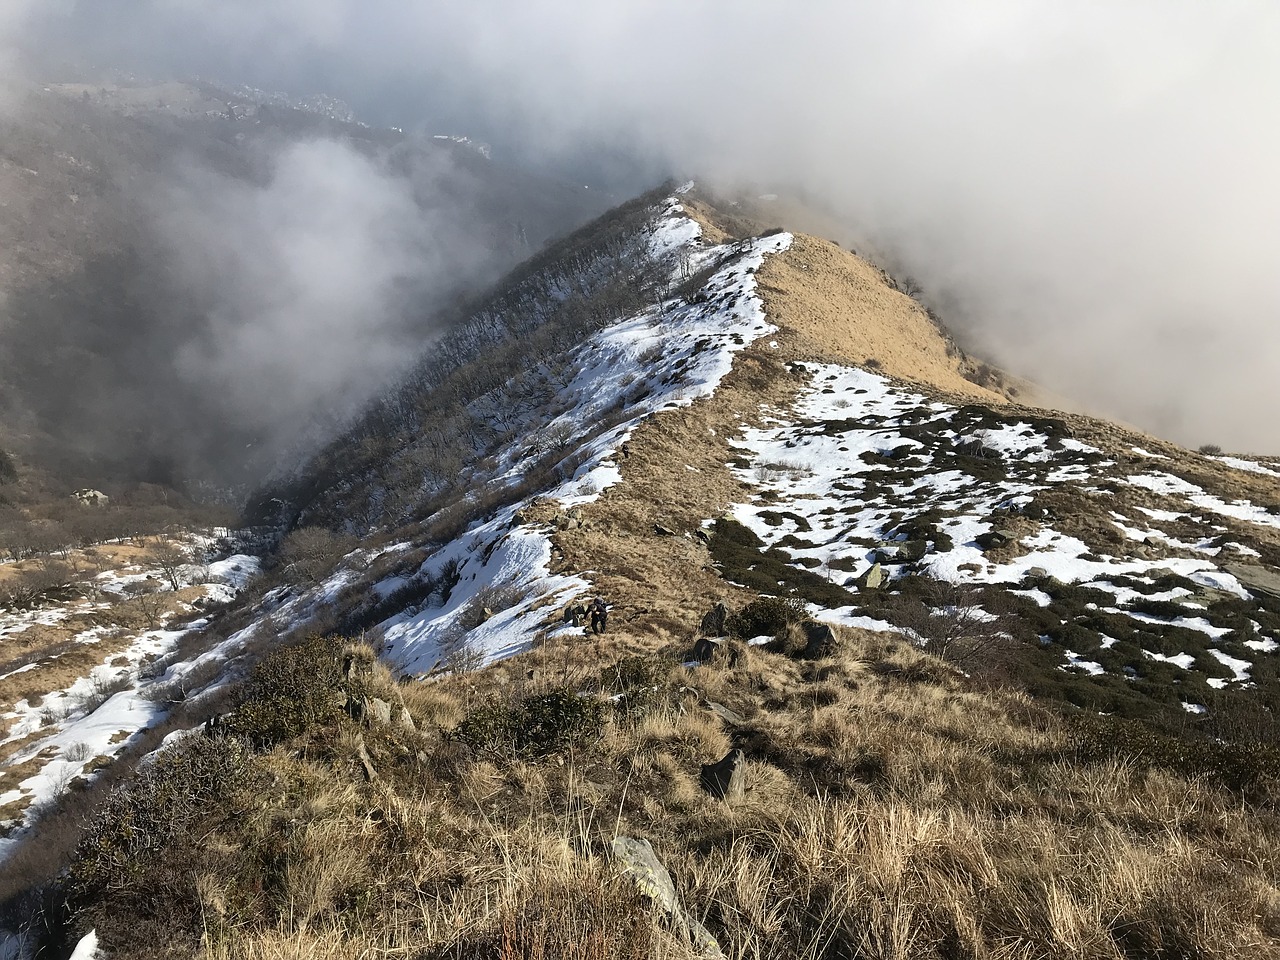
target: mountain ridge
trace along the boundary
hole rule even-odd
[[[554,352],[511,350],[488,381],[426,377],[368,421],[364,450],[338,444],[327,456],[334,475],[268,564],[276,568],[208,633],[224,672],[190,692],[189,711],[214,712],[229,735],[181,739],[164,762],[195,799],[164,800],[164,781],[146,773],[97,821],[73,862],[67,894],[110,947],[164,952],[175,929],[216,957],[421,949],[491,956],[562,955],[589,937],[597,956],[1021,956],[1040,950],[1128,960],[1190,954],[1267,956],[1280,928],[1280,890],[1270,857],[1280,761],[1274,750],[1280,599],[1231,572],[1280,566],[1279,463],[1196,455],[1110,423],[1020,404],[872,266],[825,242],[781,232],[739,239],[717,231],[715,214],[689,192],[641,202],[622,217],[616,258],[568,258],[635,286],[631,298],[593,297],[562,338],[544,309],[513,319],[453,370],[494,361],[500,342],[551,343]],[[616,875],[615,839],[644,837],[671,871],[684,908],[655,911]],[[447,476],[426,475],[414,447],[428,442],[437,388],[449,394],[463,452]],[[205,820],[208,834],[166,832],[161,850],[142,850],[124,825],[132,815],[160,824]],[[590,634],[565,608],[598,592],[613,605],[605,634]],[[720,761],[741,767],[740,792],[715,794],[706,769]],[[863,299],[835,306],[821,291],[862,287]],[[165,906],[139,925],[141,899],[159,889]],[[687,911],[716,947],[678,920]],[[417,481],[392,503],[401,475]],[[519,295],[515,308],[555,302]],[[875,330],[841,336],[869,317]]]

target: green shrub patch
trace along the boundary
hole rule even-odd
[[[515,704],[490,702],[472,711],[453,732],[452,737],[480,753],[504,759],[518,758],[535,759],[562,752],[582,743],[598,738],[604,723],[605,705],[593,697],[581,696],[566,687],[543,694],[530,696]]]

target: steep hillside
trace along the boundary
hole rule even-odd
[[[381,370],[354,363],[346,381],[335,376],[308,410],[317,422],[274,423],[226,401],[238,382],[213,368],[221,350],[237,340],[237,309],[260,315],[289,310],[289,269],[299,258],[324,256],[302,237],[286,238],[283,257],[261,264],[263,292],[247,306],[234,301],[245,276],[222,272],[235,251],[206,249],[194,258],[211,269],[199,278],[177,246],[218,203],[253,219],[253,244],[282,229],[272,218],[312,216],[334,199],[324,238],[335,272],[360,251],[341,241],[362,206],[377,199],[380,184],[394,184],[401,218],[432,224],[451,239],[426,236],[384,300],[361,302],[360,329],[404,341],[422,340],[458,316],[457,302],[480,291],[506,270],[598,212],[602,203],[584,190],[503,167],[452,141],[420,140],[279,106],[247,109],[228,94],[181,85],[80,84],[32,88],[0,118],[0,449],[11,452],[32,481],[59,494],[90,485],[115,495],[142,481],[193,492],[259,482],[276,463],[307,456],[334,431],[333,423],[378,392],[379,382],[359,382]],[[291,149],[316,149],[330,144],[329,167],[346,156],[364,164],[365,194],[349,205],[323,188],[301,209],[298,198],[271,192]],[[304,315],[293,324],[298,338],[309,328]],[[379,239],[392,245],[392,226],[382,225]],[[258,354],[274,347],[268,339],[254,344]]]
[[[213,719],[146,762],[132,786],[107,800],[41,915],[56,939],[89,933],[119,955],[565,957],[1280,957],[1280,876],[1275,859],[1280,626],[1280,463],[1197,455],[1105,422],[1021,405],[1008,380],[962,355],[926,313],[867,263],[827,242],[781,232],[734,238],[730,218],[688,191],[639,200],[552,248],[508,279],[409,380],[300,474],[270,492],[296,527],[242,605],[183,642],[216,650],[228,671],[184,689],[184,717]],[[35,844],[75,833],[57,813],[34,827],[13,860],[32,876]],[[611,606],[600,634],[572,609],[597,595]]]

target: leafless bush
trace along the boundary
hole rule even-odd
[[[791,461],[774,461],[757,464],[755,471],[756,479],[761,482],[775,482],[784,478],[789,478],[793,479],[812,476],[814,472],[812,468],[800,463]]]
[[[459,674],[472,672],[479,669],[484,665],[485,659],[484,653],[467,640],[466,636],[462,635],[444,659],[444,666],[451,673]]]
[[[82,762],[91,758],[94,754],[94,749],[90,744],[83,742],[78,742],[67,747],[63,754],[63,758],[69,761],[76,762]]]
[[[168,681],[151,685],[144,694],[145,698],[152,702],[167,704],[183,703],[221,677],[225,665],[225,661],[210,659],[181,672]]]
[[[65,704],[60,703],[58,704],[48,704],[41,708],[38,715],[41,727],[45,726],[54,725],[66,719],[69,715],[71,711]]]
[[[78,596],[87,578],[87,574],[74,568],[65,562],[50,560],[9,579],[0,588],[0,609],[30,609],[52,600],[66,600]]]
[[[191,565],[193,558],[192,552],[187,548],[174,543],[167,543],[151,553],[152,562],[173,591],[177,591],[183,587],[187,569]]]
[[[480,589],[467,603],[460,613],[456,621],[463,630],[469,631],[487,621],[493,615],[519,604],[527,595],[527,590],[511,584],[494,584]]]
[[[77,708],[87,714],[94,712],[116,694],[133,686],[133,677],[126,671],[112,676],[105,676],[101,674],[96,674],[90,677],[90,689],[78,696],[76,703]]]
[[[995,664],[1016,641],[999,592],[985,591],[977,587],[929,579],[916,595],[897,604],[891,616],[892,622],[901,627],[927,652],[956,664],[965,670]]]
[[[279,568],[287,581],[300,584],[317,583],[339,559],[355,548],[356,544],[354,538],[338,534],[324,527],[311,526],[297,529],[286,536],[281,545],[278,556]]]

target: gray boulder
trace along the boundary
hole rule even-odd
[[[1003,546],[1013,538],[1004,531],[997,530],[993,530],[977,535],[974,540],[978,547],[984,551],[990,550]]]
[[[377,779],[377,774],[366,746],[363,735],[360,735],[357,744],[357,756],[367,780],[371,782]]]
[[[1224,571],[1233,576],[1248,590],[1256,595],[1275,601],[1280,601],[1280,572],[1254,564],[1242,564],[1228,563],[1223,566]]]
[[[858,582],[859,586],[865,589],[877,589],[883,585],[885,577],[882,565],[879,563],[874,563],[870,569],[862,576]]]
[[[621,874],[628,879],[664,913],[669,917],[674,927],[687,938],[698,954],[711,960],[724,960],[724,955],[717,941],[698,921],[687,916],[679,901],[671,876],[658,859],[648,841],[619,836],[609,844],[616,866]]]
[[[927,541],[921,540],[908,540],[899,547],[897,555],[898,560],[902,562],[913,562],[921,559],[928,553],[928,545]]]
[[[416,731],[416,725],[411,714],[402,702],[399,707],[396,723],[403,730],[407,732],[412,732]]]
[[[664,912],[674,916],[680,914],[680,905],[670,874],[657,858],[650,843],[646,840],[619,836],[612,840],[610,847],[619,872],[633,883],[641,893],[650,899]]]
[[[365,698],[364,703],[364,716],[369,721],[389,725],[392,719],[392,708],[390,703],[379,698]]]

